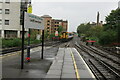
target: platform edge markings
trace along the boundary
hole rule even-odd
[[[72,51],[70,47],[70,50],[72,58],[74,65],[75,70],[77,79],[80,80],[80,78],[78,70],[75,59]]]
[[[20,55],[20,52],[15,52],[17,53],[12,53],[6,54],[1,56],[1,58],[4,58],[13,56]]]
[[[7,53],[8,54],[0,55],[0,58],[4,59],[2,58],[11,57],[11,56],[17,56],[17,55],[21,55],[21,52],[20,51],[12,52],[11,53]],[[30,49],[34,51],[31,51],[31,53],[38,52],[33,50],[33,49],[36,49],[36,48]],[[25,56],[27,54],[25,50]],[[37,47],[38,48],[38,47]]]
[[[75,48],[73,48],[77,53],[82,60],[85,65],[93,78],[95,78],[95,77],[86,63],[79,53]]]

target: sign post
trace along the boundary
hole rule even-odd
[[[41,59],[43,59],[44,47],[44,30],[42,30],[42,48]]]
[[[24,15],[25,17],[24,12],[23,10],[23,16],[22,29],[22,48],[21,61],[21,69],[25,68],[24,67]]]
[[[44,19],[40,17],[29,13],[25,13],[25,21],[24,19],[25,23],[25,28],[38,29],[39,29],[43,30],[42,34],[43,32],[42,37],[42,48],[41,59],[43,59],[43,52],[44,48],[43,50],[44,46]],[[29,58],[29,53],[28,55],[28,60]]]
[[[44,30],[44,22],[43,18],[40,17],[30,13],[26,13],[25,11],[25,20],[24,18],[25,23],[24,24],[25,28],[30,29],[28,28],[35,29],[40,29]]]
[[[27,59],[26,57],[27,62],[30,62],[30,29],[28,29],[28,40],[27,53]],[[32,8],[31,4],[28,4],[27,12],[30,13],[32,13]]]
[[[25,68],[24,67],[24,28],[31,29],[29,28],[36,29],[40,29],[44,30],[44,22],[43,18],[40,17],[29,13],[27,13],[23,11],[23,17],[22,30],[22,45],[21,58],[21,69]],[[29,54],[28,56],[30,56]],[[29,36],[30,36],[30,35],[29,34]]]

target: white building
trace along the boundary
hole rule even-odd
[[[10,2],[10,0],[5,0],[3,3],[2,0],[0,0],[0,36],[3,38],[13,38],[17,37],[20,38],[22,33],[22,25],[21,27],[20,22],[21,8],[21,1],[17,2]],[[25,31],[27,31],[26,29]]]
[[[120,8],[120,0],[118,3],[118,7]]]

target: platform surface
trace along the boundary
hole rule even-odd
[[[61,79],[65,80],[63,79],[78,80],[95,80],[95,78],[93,74],[83,59],[75,48],[59,48],[57,55],[50,68],[45,78],[46,80],[51,78],[55,79],[55,78],[59,80]]]

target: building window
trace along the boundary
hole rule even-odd
[[[13,31],[5,30],[5,38],[16,38],[17,36],[17,31]]]
[[[2,20],[0,18],[0,25],[2,25]]]
[[[46,24],[49,25],[51,24]]]
[[[9,4],[10,2],[10,0],[5,0],[5,3]]]
[[[48,26],[47,29],[50,29]]]
[[[9,20],[5,20],[5,25],[9,25]]]
[[[47,32],[49,33],[48,29]]]
[[[0,9],[0,14],[2,14],[2,9]]]
[[[10,12],[10,10],[9,9],[5,9],[5,14],[9,14]]]
[[[46,21],[49,22],[50,22],[50,20]]]

